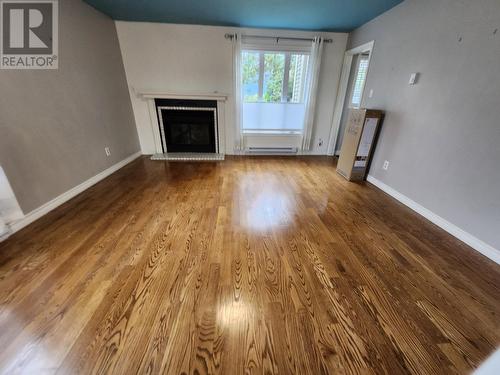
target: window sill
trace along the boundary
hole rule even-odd
[[[275,102],[257,101],[243,101],[244,104],[264,104],[262,105],[271,104],[292,105],[300,105],[304,106],[306,104],[303,102],[289,102],[283,101]]]
[[[245,135],[254,136],[301,136],[302,132],[300,131],[288,130],[243,130],[242,133],[245,137]]]

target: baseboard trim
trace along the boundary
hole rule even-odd
[[[6,225],[2,218],[0,216],[0,242],[10,236],[11,232],[10,228]]]
[[[137,152],[110,167],[71,189],[60,195],[48,202],[28,213],[20,220],[10,223],[9,226],[11,230],[10,235],[20,230],[61,205],[89,188],[123,167],[138,158],[143,153]]]
[[[450,234],[468,245],[483,255],[487,257],[496,263],[500,265],[500,250],[496,249],[490,245],[484,242],[476,237],[453,224],[431,211],[389,186],[369,174],[366,180],[411,209],[424,217]]]

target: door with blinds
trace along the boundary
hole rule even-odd
[[[348,84],[348,88],[345,99],[342,114],[335,151],[337,155],[340,150],[342,143],[349,112],[350,109],[355,109],[362,108],[363,104],[364,91],[370,59],[370,53],[361,53],[359,54],[353,55],[351,67]]]

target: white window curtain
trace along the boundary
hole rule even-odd
[[[244,149],[243,143],[242,128],[243,123],[242,118],[242,110],[243,96],[241,84],[242,82],[242,69],[241,65],[242,51],[242,35],[238,33],[233,36],[233,77],[235,108],[235,126],[234,130],[235,134],[235,150],[239,151]]]
[[[303,134],[302,149],[306,151],[310,150],[311,146],[311,137],[313,128],[315,112],[317,93],[320,70],[323,46],[323,38],[319,37],[315,37],[312,42],[306,90],[306,99],[305,101],[306,105],[305,120]]]

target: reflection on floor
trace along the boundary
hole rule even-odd
[[[260,157],[232,158],[220,163],[172,163],[139,159],[0,244],[0,369],[5,373],[166,373],[212,373],[349,374],[353,373],[422,374],[467,373],[494,351],[500,341],[500,270],[496,265],[370,185],[349,183],[336,174],[333,158]]]

